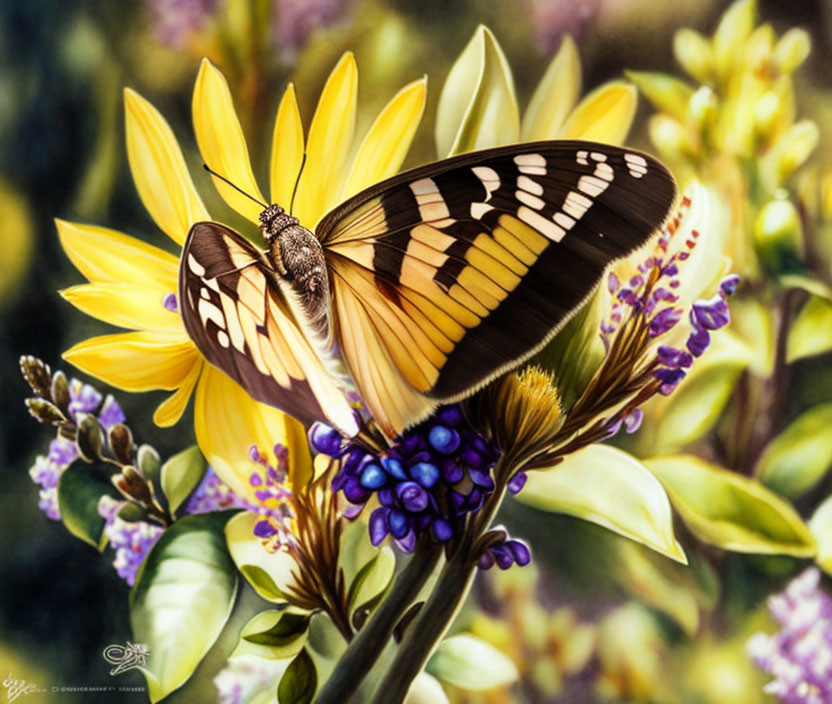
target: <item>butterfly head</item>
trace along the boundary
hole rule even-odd
[[[276,204],[271,204],[262,211],[259,216],[261,224],[261,230],[265,238],[270,242],[285,229],[290,226],[298,224],[298,219],[286,213],[282,207]]]

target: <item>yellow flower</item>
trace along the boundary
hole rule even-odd
[[[65,252],[90,283],[66,289],[61,294],[80,310],[103,321],[131,331],[87,339],[66,351],[63,357],[89,374],[125,391],[168,390],[175,392],[157,408],[153,420],[162,427],[177,423],[196,388],[194,419],[197,443],[217,474],[242,496],[250,494],[248,448],[253,444],[268,448],[278,441],[289,449],[291,485],[304,485],[312,469],[302,425],[274,408],[255,402],[230,378],[206,362],[186,333],[180,316],[164,304],[178,289],[178,257],[125,234],[101,227],[60,221],[56,225]],[[273,201],[288,207],[305,148],[308,157],[297,191],[294,214],[311,229],[321,216],[341,199],[399,170],[424,110],[426,83],[423,78],[403,88],[378,115],[350,163],[356,112],[357,70],[352,54],[347,53],[333,70],[321,95],[306,142],[292,84],[287,87],[277,113],[272,144],[270,189]],[[161,114],[146,100],[129,89],[125,91],[127,149],[131,171],[142,202],[160,229],[181,246],[194,222],[212,219],[196,190],[173,132]],[[253,177],[245,141],[226,81],[218,69],[204,59],[193,92],[193,117],[197,140],[205,162],[246,191],[264,201]],[[256,223],[259,207],[223,183],[217,182],[221,194],[230,206]]]
[[[451,69],[443,89],[437,110],[436,139],[438,155],[444,156],[524,141],[555,139],[577,139],[619,144],[624,141],[632,124],[637,103],[637,92],[634,86],[624,81],[610,81],[595,89],[579,101],[582,81],[580,59],[574,41],[567,35],[541,80],[521,121],[510,67],[498,42],[490,30],[481,25]]]

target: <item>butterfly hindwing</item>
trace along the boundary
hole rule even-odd
[[[193,226],[184,245],[180,269],[179,295],[180,307],[186,330],[206,359],[244,387],[253,398],[282,410],[307,424],[322,418],[350,434],[357,430],[349,404],[323,365],[308,339],[295,320],[282,292],[275,273],[262,253],[242,237],[225,226],[212,222],[201,222]]]
[[[362,396],[376,399],[370,410],[398,431],[442,401],[461,398],[537,351],[591,295],[608,264],[644,244],[664,221],[677,193],[672,177],[658,161],[632,150],[586,142],[542,142],[500,148],[463,155],[401,174],[361,193],[330,213],[315,230],[326,251],[337,311],[351,315],[338,320],[342,350]],[[358,342],[370,335],[376,343],[374,369],[366,369],[359,358],[367,352]],[[352,327],[362,327],[360,337]]]

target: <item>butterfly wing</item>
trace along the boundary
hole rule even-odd
[[[357,428],[352,410],[342,391],[335,383],[294,318],[274,272],[261,252],[241,236],[224,226],[213,222],[201,222],[193,226],[184,245],[180,267],[179,296],[181,312],[187,332],[206,359],[244,387],[253,398],[290,414],[305,424],[324,419],[347,434],[354,435]]]
[[[561,327],[595,289],[607,264],[644,244],[664,221],[676,195],[675,181],[664,166],[647,155],[613,146],[584,142],[562,141],[517,145],[467,154],[406,172],[362,192],[330,213],[316,228],[330,267],[341,348],[362,397],[388,432],[397,432],[429,413],[439,402],[459,399],[531,356]]]

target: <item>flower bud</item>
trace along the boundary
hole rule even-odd
[[[49,398],[51,393],[51,372],[49,366],[39,359],[33,356],[25,355],[20,357],[19,361],[22,374],[36,396],[43,398]]]
[[[710,43],[704,36],[693,30],[684,28],[675,33],[673,46],[675,57],[684,70],[697,81],[704,83],[710,79],[714,65],[713,51]]]
[[[116,423],[109,431],[108,435],[109,445],[116,459],[122,464],[129,464],[131,459],[132,445],[133,447],[132,434],[129,428],[122,423]]]
[[[702,86],[691,95],[688,105],[688,116],[691,123],[701,131],[715,122],[718,108],[718,100],[713,90],[708,86]]]
[[[104,441],[104,432],[98,420],[95,415],[91,414],[77,414],[80,416],[78,424],[77,445],[81,458],[88,462],[92,462],[100,458]]]
[[[768,142],[774,134],[779,121],[782,104],[779,96],[773,91],[768,91],[759,98],[754,107],[754,121],[755,131],[764,142]]]
[[[784,183],[809,157],[817,146],[819,139],[819,131],[817,125],[812,120],[802,120],[791,127],[778,141],[775,147],[779,156],[777,165],[778,173],[778,184]]]
[[[658,150],[667,158],[676,159],[693,155],[695,150],[687,133],[681,124],[672,118],[659,114],[651,116],[648,127],[651,140]]]
[[[155,480],[159,475],[161,467],[161,461],[158,453],[151,445],[143,444],[138,448],[136,462],[137,466],[143,477],[150,480]]]
[[[792,28],[783,35],[777,44],[774,51],[774,59],[781,72],[788,74],[793,72],[802,65],[811,51],[811,40],[809,35],[805,30],[798,28]]]
[[[777,272],[792,270],[800,267],[803,237],[802,227],[797,209],[791,201],[784,199],[770,201],[760,211],[754,223],[754,237],[756,248],[762,262],[769,270]]]

